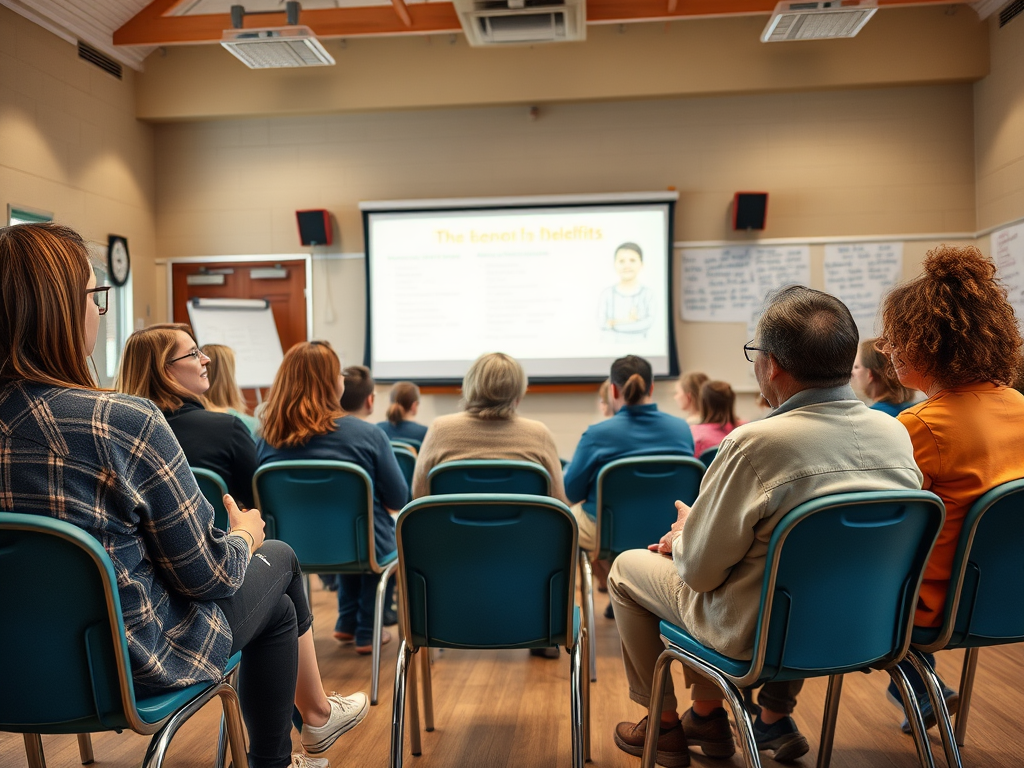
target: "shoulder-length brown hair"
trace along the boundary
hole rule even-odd
[[[85,337],[86,289],[92,270],[83,238],[72,229],[54,224],[24,224],[0,228],[0,379],[26,380],[50,385],[83,389],[97,389],[86,362]]]
[[[124,348],[115,387],[120,392],[145,398],[154,402],[161,411],[170,412],[179,409],[185,401],[193,401],[205,405],[203,397],[187,390],[172,377],[168,370],[178,340],[176,334],[180,330],[196,341],[191,327],[186,324],[156,324],[130,334]]]
[[[732,388],[726,381],[707,381],[701,386],[699,399],[701,423],[717,424],[723,426],[731,425],[735,426],[739,423],[735,411],[735,394]]]
[[[871,372],[872,380],[868,386],[867,394],[870,398],[895,405],[899,405],[909,401],[913,396],[913,390],[902,385],[899,381],[890,359],[879,350],[879,339],[869,339],[861,342],[858,351],[862,367]]]
[[[885,341],[890,349],[912,367],[945,388],[985,381],[1008,385],[1012,383],[1021,364],[1021,338],[1012,306],[1008,303],[1006,290],[995,278],[995,265],[974,246],[953,247],[944,245],[928,252],[924,264],[924,274],[891,290],[885,298],[882,314]]]
[[[248,414],[248,409],[236,380],[235,371],[235,355],[233,350],[228,346],[217,344],[206,344],[200,350],[210,361],[207,365],[207,372],[210,386],[205,395],[208,404],[216,408],[226,409],[230,408],[242,414]]]
[[[288,350],[276,375],[265,406],[260,416],[262,425],[261,437],[274,448],[292,447],[304,445],[315,435],[327,434],[335,429],[335,422],[342,414],[337,388],[340,375],[340,361],[328,342],[299,342]]]

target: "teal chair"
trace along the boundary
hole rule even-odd
[[[387,581],[397,564],[397,553],[393,551],[378,561],[375,549],[372,481],[366,471],[356,464],[340,461],[311,460],[270,462],[259,467],[254,475],[253,486],[258,508],[275,520],[277,538],[292,546],[304,573],[359,574],[379,574],[374,617],[372,663],[371,704],[376,704],[378,696],[384,595]]]
[[[714,446],[716,447],[709,448],[699,454],[699,460],[703,463],[705,467],[709,467],[716,457],[719,450],[719,446]]]
[[[216,527],[224,531],[228,531],[230,527],[226,509],[222,497],[228,493],[227,484],[220,475],[210,470],[196,467],[190,467],[195,477],[201,492],[214,508],[214,523]]]
[[[899,688],[914,732],[921,766],[933,768],[932,754],[926,745],[924,722],[906,676],[897,665],[909,648],[914,613],[924,569],[946,514],[940,499],[930,492],[907,490],[836,494],[808,501],[785,514],[774,529],[769,540],[752,659],[731,659],[702,644],[682,628],[665,621],[659,626],[667,648],[656,663],[648,722],[660,722],[664,688],[674,659],[702,673],[720,687],[736,722],[741,750],[748,768],[760,766],[752,725],[740,690],[769,682],[828,676],[829,680],[818,759],[819,768],[829,766],[843,674],[873,668],[886,670]],[[657,729],[649,729],[641,766],[653,768],[656,750]]]
[[[624,551],[645,548],[650,544],[658,542],[677,519],[674,500],[681,500],[689,505],[696,500],[705,471],[704,464],[691,456],[669,455],[627,457],[610,462],[601,468],[597,477],[595,559],[612,560]],[[592,637],[595,618],[591,565],[588,554],[581,549],[579,557],[587,629]],[[596,656],[591,655],[590,681],[596,681]]]
[[[416,459],[416,450],[411,447],[408,443],[397,441],[391,441],[392,449],[399,466],[400,470],[408,485],[411,491]]]
[[[417,454],[422,445],[422,441],[409,438],[394,438],[389,441],[394,445],[403,445],[412,448]]]
[[[0,611],[5,628],[0,634],[0,677],[4,693],[0,697],[0,731],[24,734],[29,768],[42,768],[45,764],[40,734],[78,734],[82,763],[93,761],[89,733],[125,729],[152,736],[142,768],[159,768],[175,731],[193,714],[215,697],[221,697],[234,766],[247,766],[243,727],[237,695],[228,679],[242,655],[233,655],[223,678],[155,696],[137,698],[133,684],[122,612],[113,565],[104,548],[90,534],[69,523],[33,514],[1,512],[0,521]]]
[[[432,495],[463,493],[501,493],[528,494],[546,496],[550,493],[551,476],[543,466],[532,462],[508,460],[460,460],[441,463],[433,467],[428,474],[428,492]]]
[[[972,506],[965,517],[955,553],[942,624],[935,628],[914,627],[910,660],[924,680],[937,721],[948,765],[959,768],[961,761],[958,747],[964,744],[974,678],[981,647],[1024,642],[1024,569],[1021,565],[1024,548],[1024,478],[1000,485],[981,496]],[[954,734],[950,718],[935,675],[919,655],[953,649],[966,649],[959,690],[959,706]]]
[[[396,668],[390,765],[396,768],[402,766],[406,684],[416,682],[411,663],[413,655],[424,648],[529,649],[564,645],[571,656],[570,690],[573,767],[580,768],[589,756],[589,689],[584,667],[587,636],[580,626],[580,610],[575,604],[575,556],[578,540],[577,525],[565,504],[545,496],[513,494],[458,494],[422,497],[406,506],[398,520],[399,586],[404,598],[401,607],[403,634]],[[410,697],[413,754],[420,754],[417,694],[413,687]],[[424,679],[426,729],[433,730],[433,708],[429,677]],[[423,668],[430,668],[424,652]]]

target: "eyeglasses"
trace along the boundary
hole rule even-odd
[[[751,363],[755,362],[750,356],[750,352],[756,351],[761,352],[766,351],[762,348],[753,346],[754,340],[752,340],[743,346],[744,355],[747,361]]]
[[[108,307],[108,296],[111,286],[103,286],[85,290],[87,294],[91,294],[93,301],[99,310],[98,314],[102,315],[106,314]]]
[[[176,358],[167,361],[167,365],[173,364],[173,363],[190,357],[198,361],[203,358],[209,359],[197,346],[186,354]]]

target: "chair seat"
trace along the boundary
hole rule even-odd
[[[752,664],[751,660],[740,660],[725,656],[702,644],[680,627],[663,620],[660,625],[660,634],[672,644],[693,655],[734,677],[741,677],[749,671]]]
[[[158,695],[137,699],[136,708],[141,719],[145,722],[150,724],[159,722],[172,714],[213,684],[209,682],[195,684],[183,689],[171,691]],[[225,675],[229,674],[239,663],[242,655],[240,651],[229,658],[225,670]]]
[[[935,642],[942,630],[942,627],[924,627],[914,626],[912,633],[912,645],[930,645]]]

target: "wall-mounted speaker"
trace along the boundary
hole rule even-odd
[[[296,212],[300,237],[302,245],[331,245],[333,232],[329,212],[325,210],[306,210]]]
[[[733,210],[733,230],[761,230],[765,229],[768,192],[737,192],[734,197]]]

